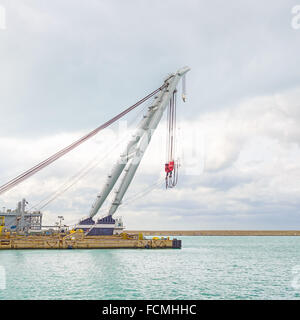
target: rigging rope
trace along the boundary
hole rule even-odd
[[[167,122],[167,147],[165,169],[166,175],[165,179],[166,183],[166,188],[170,188],[175,187],[178,181],[178,171],[179,165],[177,160],[175,163],[176,145],[176,93],[177,91],[175,90],[170,100],[168,109]]]
[[[29,210],[33,208],[40,210],[47,206],[67,191],[78,182],[99,165],[99,161],[104,160],[110,155],[112,151],[122,143],[125,137],[121,137],[123,138],[118,140],[109,150],[100,160],[98,159],[99,155],[103,153],[102,149],[98,155],[97,155],[75,174],[65,181],[57,190],[53,192],[48,196],[44,198],[39,202],[35,205],[31,206]],[[145,111],[145,109],[150,106],[147,103],[137,114],[130,122],[130,127],[136,121],[141,113]],[[126,138],[132,134],[129,129],[126,137]]]
[[[184,74],[182,78],[182,98],[185,103],[186,101],[186,75]]]
[[[160,177],[156,182],[149,186],[144,190],[142,192],[140,191],[134,194],[127,199],[123,202],[121,204],[121,208],[128,207],[126,206],[130,205],[137,200],[149,194],[153,191],[158,187],[160,187],[164,185],[164,178],[162,178]],[[109,209],[111,205],[109,204],[108,204],[103,208],[100,210],[103,211],[102,216],[100,213],[99,217],[100,219],[106,216],[107,216],[107,212]]]
[[[4,193],[28,178],[55,161],[81,144],[95,135],[100,131],[106,128],[140,105],[141,104],[153,96],[167,86],[167,84],[165,84],[160,87],[136,103],[119,114],[103,124],[84,136],[79,139],[68,146],[62,149],[56,153],[45,160],[39,163],[33,167],[9,181],[0,187],[0,194]]]
[[[165,179],[160,177],[156,182],[149,186],[145,189],[136,193],[127,199],[122,204],[121,203],[122,207],[126,206],[148,194],[154,190],[155,188],[163,185],[164,180]]]

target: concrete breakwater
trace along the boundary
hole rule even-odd
[[[155,235],[160,236],[300,236],[300,230],[142,230],[138,231],[126,231],[129,233],[141,233],[145,236],[151,236]]]

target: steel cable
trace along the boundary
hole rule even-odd
[[[141,104],[153,96],[167,86],[167,84],[165,84],[154,91],[136,103],[108,121],[103,124],[87,134],[79,139],[68,146],[62,149],[53,155],[21,174],[6,183],[0,187],[0,194],[2,194],[28,178],[55,161],[81,144],[95,135],[100,131],[106,128],[140,105]]]
[[[102,151],[97,155],[90,161],[75,174],[65,181],[57,190],[53,192],[48,196],[44,198],[39,202],[35,205],[32,206],[29,210],[33,208],[40,210],[47,206],[67,191],[78,182],[99,165],[99,156],[102,152]],[[101,161],[107,159],[111,152],[117,148],[123,142],[124,138],[123,136],[122,139],[120,139],[106,152],[104,156],[100,158]],[[134,119],[131,120],[129,125],[132,126],[134,122],[138,119],[138,116],[150,105],[146,104],[135,116]],[[131,135],[130,129],[126,137]]]

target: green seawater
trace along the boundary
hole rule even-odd
[[[2,274],[6,275],[6,289],[2,278],[2,288],[0,288],[0,299],[300,299],[300,237],[232,237],[225,237],[180,237],[183,242],[183,249],[155,250],[116,249],[110,250],[15,250],[0,252],[0,266]]]

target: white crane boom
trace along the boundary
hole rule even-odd
[[[89,216],[91,218],[95,216],[110,193],[124,169],[125,169],[125,173],[119,185],[109,211],[108,215],[111,216],[115,213],[121,202],[133,178],[145,152],[154,132],[157,127],[168,104],[180,80],[190,69],[189,67],[185,67],[167,77],[165,81],[166,86],[155,96],[153,104],[149,108],[147,114],[144,116],[131,140],[115,165],[111,174],[109,174],[106,182],[91,208]]]

